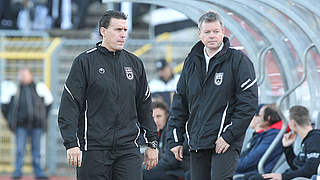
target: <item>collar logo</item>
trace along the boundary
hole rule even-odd
[[[133,80],[134,77],[133,72],[131,67],[124,67],[124,68],[126,75],[127,79],[132,80]]]
[[[214,83],[218,86],[222,84],[223,78],[223,74],[225,73],[221,72],[220,73],[216,73],[214,79]]]
[[[98,71],[100,74],[104,74],[105,73],[105,69],[101,67],[101,69],[100,67]]]

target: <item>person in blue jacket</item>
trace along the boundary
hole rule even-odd
[[[259,161],[263,155],[269,147],[279,132],[282,126],[282,122],[279,115],[278,115],[277,111],[266,105],[261,108],[259,113],[256,118],[253,119],[254,123],[256,123],[255,128],[256,131],[252,137],[248,144],[249,148],[243,152],[240,156],[237,167],[236,174],[245,174],[246,176],[250,176],[250,174],[256,174],[258,171],[258,165]],[[282,152],[281,143],[278,143],[276,147],[266,162],[264,168],[263,168],[265,172],[271,172]]]

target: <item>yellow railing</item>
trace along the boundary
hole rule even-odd
[[[13,60],[24,60],[22,61],[29,60],[43,60],[44,62],[44,77],[46,85],[50,88],[51,78],[51,56],[53,52],[58,46],[61,42],[61,38],[54,38],[44,52],[29,52],[22,50],[17,49],[12,51],[0,51],[0,59]],[[7,39],[10,41],[19,41],[19,39],[15,38],[13,39]],[[26,39],[21,37],[20,41],[25,41]]]
[[[153,44],[149,43],[147,44],[146,44],[141,47],[132,53],[134,53],[137,57],[138,55],[138,57],[152,49],[152,45]],[[171,37],[170,33],[166,32],[164,33],[163,33],[156,38],[156,42],[162,42],[160,41],[170,40],[171,38]],[[166,48],[166,53],[165,58],[169,63],[172,62],[172,47],[171,45],[167,45]]]
[[[151,50],[152,48],[152,44],[150,43],[144,45],[135,51],[134,52],[135,55],[139,57],[140,56],[145,53]],[[166,51],[165,58],[168,63],[171,63],[172,61],[172,47],[171,45],[167,45],[166,47]],[[160,35],[156,38],[156,41],[159,42],[166,40],[170,40],[171,38],[171,37],[170,33],[166,32]],[[182,70],[184,63],[183,61],[173,68],[173,72],[176,73],[180,73]]]

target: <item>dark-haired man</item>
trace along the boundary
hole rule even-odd
[[[317,174],[317,169],[319,165],[320,161],[320,131],[312,128],[310,121],[309,112],[307,108],[302,106],[293,106],[289,111],[289,125],[291,132],[284,135],[282,140],[282,144],[286,157],[287,162],[291,168],[281,174],[273,173],[265,174],[262,176],[266,179],[279,180],[287,180],[299,177],[311,178],[311,176]],[[302,139],[301,150],[296,157],[295,153],[294,155],[293,146],[297,135]]]
[[[67,156],[69,163],[77,168],[77,172],[78,180],[142,180],[142,175],[141,171],[142,159],[137,142],[136,141],[140,133],[140,126],[144,130],[148,143],[148,147],[145,153],[145,168],[148,170],[157,165],[158,160],[157,137],[156,125],[152,117],[151,99],[144,68],[142,61],[137,57],[131,53],[123,49],[126,38],[127,27],[126,22],[127,16],[122,12],[110,10],[105,13],[99,22],[99,27],[102,38],[102,42],[97,43],[96,47],[79,55],[74,61],[64,87],[58,118],[60,130],[67,150]]]
[[[220,16],[214,12],[208,12],[200,17],[198,25],[198,33],[200,40],[192,49],[185,61],[183,69],[173,98],[171,114],[168,123],[169,133],[168,144],[177,159],[182,161],[182,144],[184,141],[183,135],[186,131],[191,157],[191,180],[209,180],[232,179],[237,163],[245,132],[258,106],[258,94],[254,67],[253,64],[243,52],[230,48],[230,43],[228,38],[224,36],[224,28]]]

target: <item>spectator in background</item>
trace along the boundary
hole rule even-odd
[[[0,0],[0,29],[10,29],[14,27],[10,11],[11,7],[11,0]]]
[[[20,179],[22,176],[22,169],[26,143],[27,143],[27,138],[31,136],[32,152],[32,163],[35,176],[36,179],[47,179],[47,176],[43,172],[40,165],[40,140],[42,132],[46,129],[48,113],[48,111],[53,101],[52,94],[44,83],[35,83],[32,76],[30,69],[26,68],[19,71],[19,86],[12,91],[5,93],[9,96],[4,99],[3,100],[1,108],[5,118],[7,119],[10,130],[16,135],[16,155],[15,170],[12,177],[14,179]]]
[[[292,106],[289,111],[289,125],[291,132],[284,135],[282,140],[282,144],[286,157],[287,163],[289,164],[290,168],[281,174],[274,173],[264,174],[263,178],[267,179],[278,180],[287,180],[299,177],[311,178],[311,176],[317,174],[317,169],[319,165],[320,161],[320,131],[317,129],[313,129],[310,121],[309,112],[307,108],[302,106]],[[297,134],[302,140],[301,147],[301,151],[296,155],[294,154],[293,147]]]
[[[64,30],[71,29],[73,25],[72,24],[72,4],[71,0],[48,0],[47,2],[48,10],[49,8],[49,13],[53,20],[53,26],[58,27],[59,27]]]
[[[254,117],[250,125],[250,128],[253,128],[255,131],[251,139],[248,144],[248,149],[243,152],[240,156],[237,167],[236,174],[245,174],[246,178],[257,173],[258,173],[258,165],[259,161],[271,144],[280,131],[282,126],[282,122],[276,110],[274,110],[266,105],[265,105],[260,108],[259,114]],[[264,168],[264,172],[271,172],[274,166],[278,160],[282,152],[281,143],[278,144],[272,153],[267,160]]]
[[[164,92],[171,92],[175,91],[177,83],[179,79],[179,75],[176,75],[174,74],[172,69],[165,59],[161,59],[156,62],[156,69],[158,70],[159,74],[159,78],[151,80],[149,83],[149,85],[151,93]]]
[[[146,180],[177,180],[178,177],[184,177],[184,163],[186,162],[180,162],[176,160],[174,156],[170,151],[166,143],[167,132],[166,125],[169,114],[169,112],[167,104],[163,101],[159,100],[156,100],[152,102],[153,112],[153,117],[156,123],[159,136],[159,162],[157,166],[149,171],[143,170],[143,179]]]

